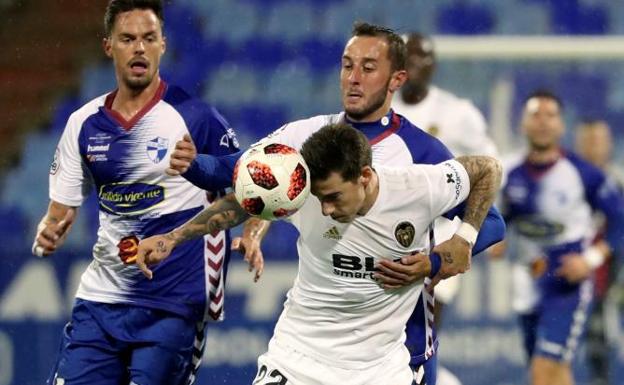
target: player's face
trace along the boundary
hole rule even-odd
[[[366,177],[360,177],[355,181],[345,181],[340,174],[336,172],[332,172],[327,179],[313,181],[311,188],[311,193],[317,197],[321,203],[323,215],[330,216],[335,220],[342,223],[347,223],[353,221],[360,213],[364,206],[366,195]]]
[[[156,79],[158,75],[160,60],[165,51],[165,40],[163,36],[160,21],[153,11],[149,10],[137,9],[117,15],[110,37],[104,40],[104,48],[107,55],[113,59],[118,83],[131,89],[139,91],[144,89]]]
[[[535,150],[542,151],[558,147],[561,138],[564,132],[564,126],[559,105],[556,101],[549,98],[536,97],[528,100],[525,106],[522,125],[530,146]]]
[[[343,107],[348,116],[356,121],[373,121],[379,119],[385,115],[389,108],[390,93],[388,92],[392,74],[391,67],[391,62],[388,56],[388,44],[384,38],[364,36],[350,38],[345,48],[343,55],[340,76]]]

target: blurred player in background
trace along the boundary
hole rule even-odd
[[[507,181],[502,191],[501,208],[508,223],[507,250],[515,262],[513,308],[519,312],[525,340],[525,347],[530,358],[530,379],[532,385],[570,385],[574,383],[571,367],[571,362],[585,327],[592,298],[592,271],[602,263],[612,248],[621,247],[624,236],[624,202],[620,191],[607,178],[601,170],[561,147],[560,141],[564,133],[564,124],[561,114],[562,105],[558,97],[547,91],[536,91],[525,101],[521,125],[529,146],[528,153],[512,162],[506,167]],[[605,241],[592,244],[596,230],[591,216],[594,210],[600,210],[607,218],[609,230]]]
[[[406,65],[408,78],[400,91],[393,96],[392,108],[420,128],[441,140],[455,156],[482,154],[492,156],[497,156],[496,146],[488,136],[486,122],[480,111],[468,100],[460,98],[450,92],[437,87],[431,83],[436,65],[433,41],[428,37],[418,33],[410,33],[407,37],[406,45],[408,53]],[[460,275],[441,281],[435,288],[435,319],[437,330],[441,326],[443,307],[455,298],[460,286]],[[460,383],[458,379],[446,369],[439,367],[438,381],[439,385],[452,385]]]
[[[406,56],[405,44],[401,37],[391,30],[384,27],[363,23],[355,23],[351,39],[346,44],[341,61],[340,84],[344,111],[337,114],[317,116],[287,124],[269,136],[273,140],[298,149],[311,133],[328,124],[346,121],[365,134],[371,144],[373,153],[373,165],[407,166],[413,164],[435,164],[452,158],[451,154],[441,142],[413,125],[410,121],[390,109],[392,97],[404,83],[406,76],[405,64]],[[488,206],[467,204],[464,208],[447,212],[444,216],[455,220],[455,226],[448,226],[444,234],[436,235],[436,252],[443,256],[443,266],[437,279],[464,272],[469,266],[472,250],[478,252],[503,238],[505,226],[497,211],[491,208],[480,232],[472,226],[475,217],[488,210]],[[435,383],[435,370],[425,370],[425,366],[435,367],[434,355],[437,343],[432,323],[433,314],[428,310],[433,307],[431,298],[421,297],[407,325],[407,345],[412,355],[411,363],[416,373],[417,382],[431,385]],[[188,141],[179,144],[179,150],[172,154],[172,167],[193,183],[207,189],[230,178],[236,157],[220,158],[199,153],[196,158],[192,143]],[[384,260],[380,264],[377,277],[383,284],[393,287],[410,284],[419,280],[428,257],[418,254],[405,256],[400,263]],[[268,222],[253,218],[246,223],[242,239],[235,242],[245,253],[245,259],[261,271],[262,261],[260,243],[268,228]],[[455,216],[461,215],[464,223]]]
[[[191,384],[202,354],[205,322],[208,318],[220,318],[222,305],[223,273],[219,268],[225,265],[227,235],[223,232],[212,234],[179,248],[169,260],[158,267],[158,278],[149,282],[132,263],[140,238],[172,229],[189,219],[209,205],[206,192],[178,176],[166,176],[170,155],[177,141],[183,137],[192,138],[199,151],[221,155],[237,151],[237,142],[233,132],[216,110],[174,86],[166,84],[159,76],[160,60],[167,46],[163,34],[163,6],[160,0],[111,0],[106,9],[104,51],[113,61],[117,82],[117,90],[90,101],[71,115],[59,143],[50,172],[50,203],[47,213],[40,222],[32,251],[39,256],[50,256],[61,246],[76,216],[76,211],[93,188],[98,194],[100,224],[97,243],[93,246],[93,260],[82,276],[70,321],[65,328],[58,358],[48,384],[149,385]]]
[[[374,277],[374,265],[385,259],[399,260],[408,252],[430,255],[433,245],[431,234],[432,220],[465,199],[491,206],[499,187],[502,171],[498,161],[490,157],[461,157],[434,165],[410,165],[400,168],[372,167],[372,152],[366,136],[346,123],[340,122],[307,130],[311,135],[302,145],[301,153],[309,168],[312,194],[302,207],[287,220],[296,227],[300,235],[297,241],[299,270],[269,345],[268,352],[259,357],[257,375],[253,384],[358,385],[411,385],[415,383],[409,364],[410,355],[405,345],[404,327],[428,281],[427,275],[436,274],[433,260],[424,270],[418,281],[406,287],[387,289],[378,284]],[[166,258],[171,250],[185,241],[212,231],[237,225],[249,216],[230,195],[169,234],[147,238],[140,243],[137,262],[149,277],[151,273],[144,263],[156,263]],[[482,211],[481,217],[475,217],[474,227],[479,228],[488,211]],[[275,141],[273,136],[266,143]]]
[[[610,343],[606,336],[608,325],[605,318],[605,300],[619,269],[618,259],[611,254],[606,257],[605,262],[596,269],[594,279],[595,288],[593,309],[588,323],[587,346],[587,354],[591,377],[591,385],[609,385],[609,363],[612,351],[609,347]],[[624,185],[624,175],[621,169],[612,163],[612,155],[613,139],[610,128],[605,121],[597,120],[588,120],[578,125],[576,129],[576,150],[580,156],[603,171],[617,183],[620,190]],[[596,215],[597,240],[604,238],[604,232],[606,225],[604,215]]]

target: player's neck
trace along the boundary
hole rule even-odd
[[[406,87],[404,86],[401,90],[401,97],[404,103],[410,105],[414,105],[419,103],[427,97],[429,91],[429,87]]]
[[[379,194],[379,179],[376,171],[372,173],[371,179],[365,190],[365,196],[364,203],[361,210],[357,213],[360,215],[366,215],[370,210],[373,206],[376,201]]]
[[[558,160],[561,156],[561,149],[558,145],[551,147],[545,149],[533,148],[529,151],[528,158],[529,162],[536,164],[545,164],[552,163]]]
[[[126,120],[130,120],[133,117],[148,103],[152,100],[158,89],[161,81],[157,75],[152,82],[147,87],[140,90],[134,90],[122,84],[120,84],[116,95],[111,106],[111,109],[122,115]]]

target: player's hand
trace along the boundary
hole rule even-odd
[[[395,289],[408,286],[423,279],[429,275],[431,271],[431,263],[428,255],[420,253],[413,254],[401,257],[399,260],[395,261],[383,259],[378,262],[376,267],[379,271],[374,274],[375,279],[381,284],[384,289]]]
[[[174,150],[171,155],[170,160],[169,168],[166,169],[166,174],[173,176],[177,176],[185,173],[189,168],[197,155],[197,150],[192,140],[191,136],[188,133],[184,135],[183,139],[177,142]]]
[[[47,217],[43,219],[38,226],[36,235],[31,250],[34,256],[42,257],[47,256],[55,252],[63,243],[68,233],[68,231],[75,219],[76,215],[76,208],[71,208],[66,211],[64,218],[58,222],[50,221]]]
[[[259,240],[248,237],[235,237],[231,243],[231,248],[233,251],[237,251],[244,254],[244,260],[248,263],[250,272],[255,271],[254,282],[257,282],[260,278],[264,269],[264,264],[263,253],[262,253]]]
[[[169,256],[175,246],[175,242],[170,238],[165,235],[156,235],[140,241],[137,252],[135,263],[138,267],[148,279],[153,279],[153,272],[147,267],[150,265],[157,264]]]
[[[452,238],[434,247],[433,252],[437,253],[441,259],[441,266],[439,272],[433,277],[429,287],[432,288],[441,280],[460,274],[464,273],[470,269],[471,263],[472,249],[470,243],[465,240],[461,237],[454,234]]]
[[[566,279],[570,283],[577,283],[589,277],[592,271],[590,267],[581,254],[575,253],[569,253],[561,257],[561,266],[555,271],[555,275]]]

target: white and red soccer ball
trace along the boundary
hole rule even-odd
[[[296,212],[304,203],[310,192],[310,174],[303,158],[294,148],[278,143],[262,143],[248,149],[241,157],[237,163],[234,170],[233,181],[236,199],[243,208],[251,215],[270,220],[282,219]]]

